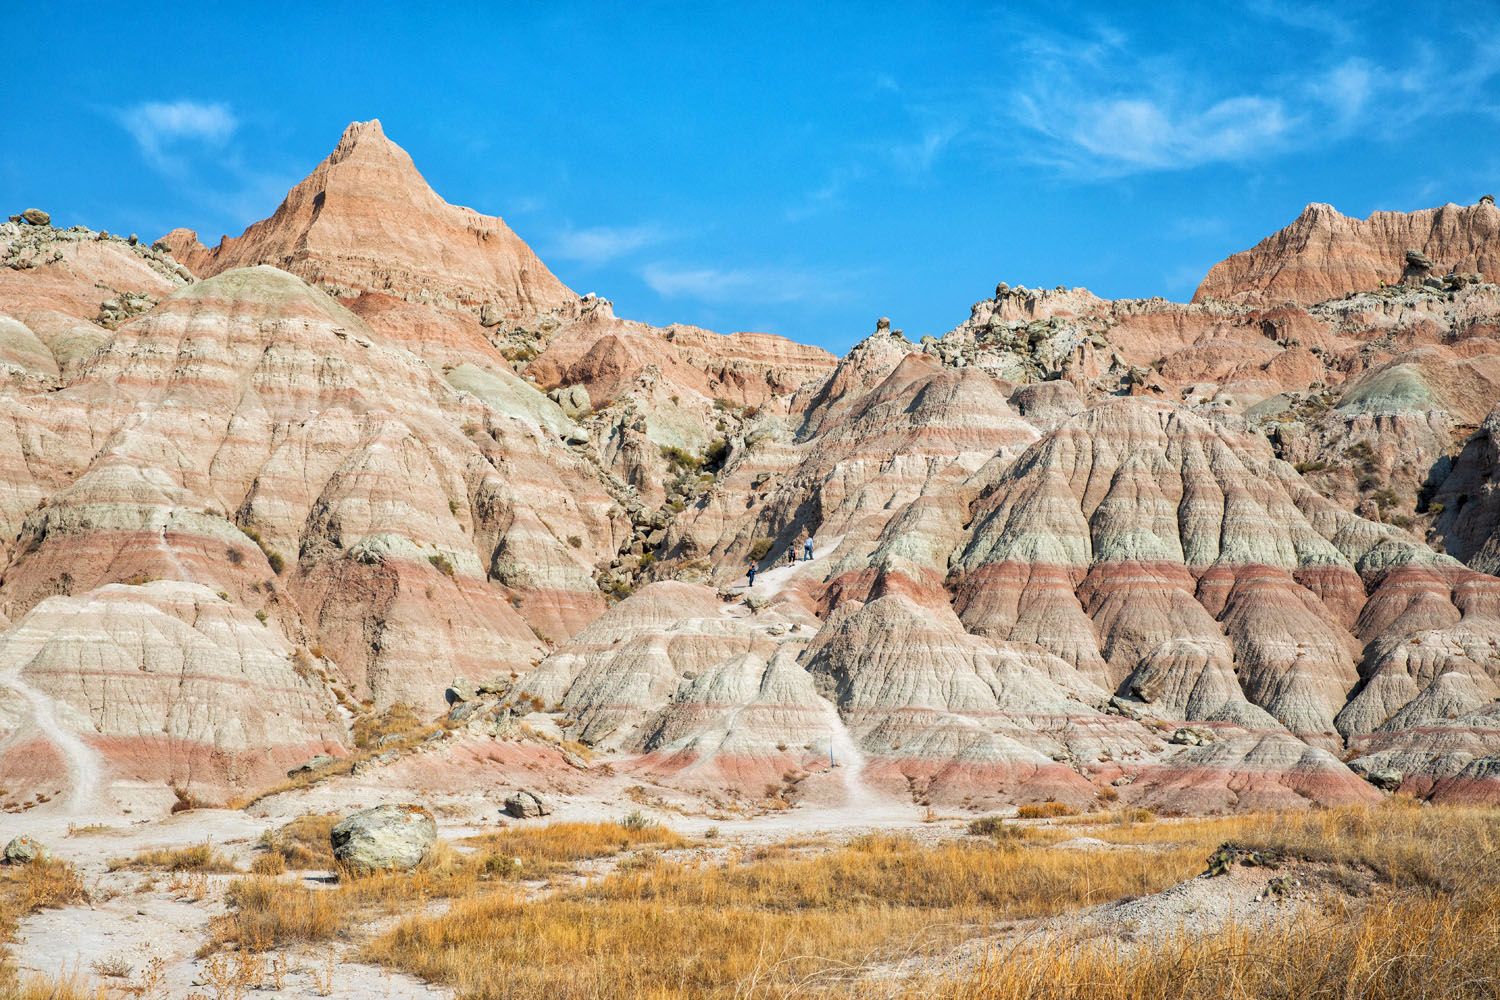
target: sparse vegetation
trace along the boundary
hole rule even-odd
[[[769,537],[760,537],[753,541],[748,551],[748,558],[758,562],[764,559],[770,552],[774,544],[774,540]]]
[[[137,869],[159,869],[172,872],[233,872],[237,869],[232,859],[222,854],[207,842],[186,847],[162,848],[145,851],[128,858],[111,859],[108,863],[109,870],[114,871],[128,868]]]
[[[428,555],[428,562],[442,574],[451,578],[455,576],[455,568],[446,555],[440,554]]]
[[[339,818],[333,815],[308,814],[295,818],[273,831],[269,829],[262,834],[259,845],[267,853],[261,857],[276,857],[281,863],[283,870],[333,870],[335,862],[328,835]],[[262,871],[257,874],[277,874],[270,871]]]
[[[10,942],[14,939],[21,919],[39,911],[88,902],[89,897],[82,875],[69,863],[54,859],[41,859],[26,865],[0,867],[0,941]],[[48,983],[35,979],[23,985],[8,952],[0,956],[0,995],[26,997],[49,998],[55,995],[44,991]],[[69,993],[61,992],[54,994],[62,1000],[67,1000]]]
[[[1017,810],[1017,817],[1023,819],[1053,818],[1076,815],[1078,810],[1063,803],[1052,801],[1042,803],[1021,805]]]
[[[693,471],[699,468],[703,463],[699,457],[680,447],[663,445],[660,449],[660,453],[672,469],[680,471]]]

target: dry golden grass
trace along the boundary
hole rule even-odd
[[[241,950],[258,952],[289,945],[327,940],[343,932],[353,920],[352,901],[335,890],[317,890],[265,876],[254,876],[233,882],[225,898],[233,908],[231,914],[213,921],[211,941],[201,950],[206,955],[224,944],[233,943]]]
[[[83,978],[75,974],[69,974],[58,978],[31,975],[10,986],[3,995],[8,1000],[115,1000],[120,994],[104,984],[88,986]]]
[[[363,715],[355,719],[352,727],[355,746],[362,750],[375,749],[382,738],[389,736],[404,737],[424,733],[428,725],[420,717],[412,706],[404,703],[396,703],[380,712]]]
[[[1121,852],[1106,862],[1083,852],[967,841],[924,848],[905,837],[871,836],[817,855],[770,851],[717,867],[661,861],[622,869],[600,881],[528,903],[506,891],[457,902],[444,916],[411,918],[366,947],[364,957],[454,987],[462,997],[645,997],[672,998],[730,994],[758,975],[766,995],[783,995],[810,976],[837,981],[872,957],[951,944],[992,920],[1055,913],[1085,904],[1164,888],[1202,868],[1202,852],[1170,849],[1163,853]]]
[[[1201,937],[1180,936],[1150,947],[1085,946],[1079,949],[1023,947],[994,954],[977,970],[958,977],[925,983],[905,995],[911,998],[939,997],[954,1000],[1134,1000],[1148,996],[1159,1000],[1336,998],[1340,1000],[1491,1000],[1500,994],[1500,937],[1495,931],[1500,914],[1500,891],[1492,886],[1455,897],[1401,896],[1364,905],[1344,904],[1292,926],[1252,932],[1236,926]]]
[[[1017,810],[1017,818],[1026,819],[1053,818],[1076,815],[1078,810],[1068,805],[1058,802],[1043,802],[1045,803],[1021,805]]]
[[[87,902],[89,897],[81,875],[71,864],[53,859],[46,859],[22,866],[0,867],[0,939],[8,943],[14,939],[20,920],[27,915],[46,909]],[[34,992],[45,987],[45,981],[36,981],[24,986],[17,981],[17,973],[7,952],[0,960],[0,995],[11,996],[13,991],[33,990],[29,995],[45,997],[46,993]],[[61,993],[59,998],[67,998],[73,994]]]
[[[1126,809],[1068,827],[1109,842],[1151,849],[1090,852],[1059,848],[1054,842],[1074,833],[1048,829],[1035,839],[963,840],[925,847],[903,837],[871,836],[819,855],[757,849],[719,866],[672,863],[648,855],[603,879],[529,901],[499,884],[459,898],[444,915],[411,917],[364,947],[363,957],[450,986],[465,1000],[700,997],[889,996],[901,987],[866,979],[870,963],[929,954],[940,964],[951,943],[985,934],[996,922],[1064,913],[1106,900],[1157,892],[1202,871],[1208,854],[1227,840],[1257,850],[1324,861],[1375,875],[1377,896],[1338,901],[1333,911],[1283,932],[1231,930],[1139,948],[1024,946],[955,979],[923,982],[909,997],[1123,999],[1130,997],[1398,998],[1495,996],[1499,950],[1493,930],[1500,915],[1495,811],[1408,808],[1398,804],[1380,808],[1174,821]],[[1489,882],[1463,881],[1474,866],[1488,866]],[[480,840],[518,850],[522,841]]]
[[[295,870],[333,870],[335,863],[329,837],[333,827],[339,821],[336,815],[307,814],[295,818],[273,831],[265,830],[260,839],[260,846],[267,851],[279,855],[287,868]]]
[[[527,869],[533,872],[555,870],[572,862],[614,856],[624,851],[648,846],[661,849],[686,847],[687,841],[666,827],[651,823],[627,825],[613,822],[592,823],[560,822],[546,825],[509,829],[468,838],[463,842],[486,854],[501,858],[519,858]]]
[[[107,867],[111,870],[154,868],[175,872],[198,872],[221,873],[234,872],[238,870],[232,858],[222,854],[210,844],[206,842],[186,847],[153,849],[139,853],[131,858],[116,858],[109,861]]]

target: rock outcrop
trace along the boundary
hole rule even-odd
[[[1194,302],[1212,299],[1269,304],[1286,301],[1307,305],[1399,282],[1413,271],[1420,277],[1450,273],[1466,275],[1475,272],[1494,280],[1500,277],[1500,210],[1490,201],[1467,206],[1450,205],[1414,212],[1376,212],[1364,220],[1344,216],[1328,204],[1310,204],[1291,225],[1213,267],[1194,295]]]

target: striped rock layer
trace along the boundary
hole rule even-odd
[[[495,683],[543,707],[570,737],[614,755],[613,765],[723,801],[840,804],[877,813],[892,801],[982,806],[1053,799],[1079,806],[1118,800],[1181,813],[1373,801],[1392,787],[1440,800],[1500,799],[1500,598],[1493,410],[1500,398],[1500,304],[1493,204],[1349,220],[1316,206],[1286,231],[1213,269],[1194,303],[1100,299],[1081,289],[999,288],[948,335],[912,343],[884,322],[843,359],[769,335],[653,326],[616,317],[607,299],[573,294],[500,219],[445,204],[376,123],[357,123],[271,217],[209,251],[183,230],[150,247],[86,230],[0,224],[0,785],[81,815],[131,797],[226,799],[269,784],[299,759],[350,750],[353,721],[400,702],[435,717],[455,677]],[[1402,279],[1407,248],[1468,276],[1436,285]],[[526,760],[465,745],[452,759]],[[787,563],[811,536],[814,560]]]

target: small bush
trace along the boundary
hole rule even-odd
[[[451,578],[455,576],[455,569],[452,563],[445,555],[439,554],[428,556],[429,563],[441,573]]]
[[[270,566],[275,574],[280,575],[283,571],[285,564],[284,560],[280,553],[273,550],[266,550],[266,557]]]
[[[697,469],[702,463],[701,459],[684,449],[676,446],[664,446],[660,447],[660,453],[670,466],[675,469]]]
[[[577,535],[571,535],[566,539],[569,546],[575,549],[580,549],[583,545],[583,541],[581,537]]]
[[[748,552],[748,558],[757,562],[765,558],[771,550],[774,544],[774,540],[769,537],[761,537],[754,540],[751,545]]]
[[[267,876],[277,876],[286,872],[287,866],[285,859],[280,853],[265,853],[255,857],[252,861],[250,868],[251,874]]]
[[[289,869],[301,871],[310,870],[332,870],[335,865],[329,838],[332,828],[339,819],[332,815],[307,814],[293,819],[275,830],[265,830],[260,839],[260,845],[267,853],[256,858],[256,863],[270,867],[279,861],[281,868],[276,871],[251,868],[256,874],[273,875]]]

